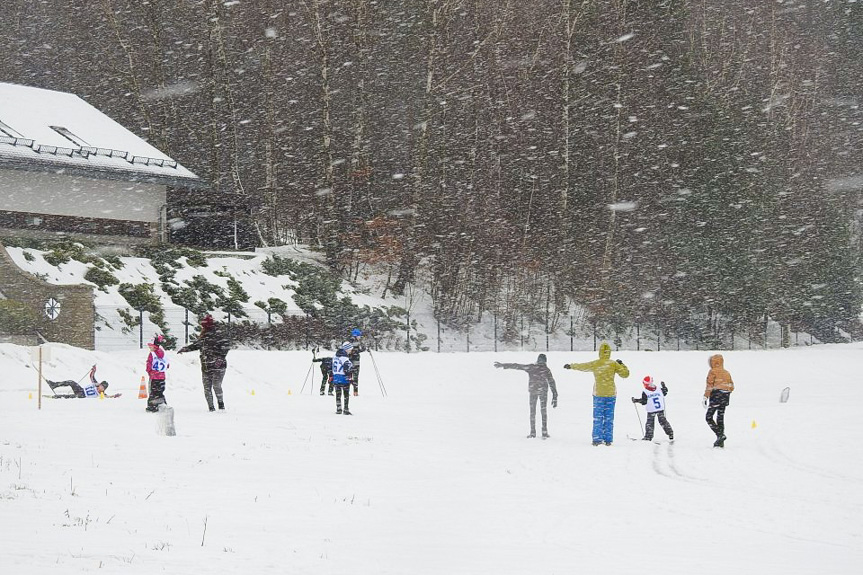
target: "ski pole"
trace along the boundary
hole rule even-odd
[[[641,421],[640,414],[635,404],[635,402],[633,402],[633,406],[636,411],[637,416],[639,421],[640,428],[642,433],[643,438],[645,433],[644,428]]]
[[[387,393],[382,379],[375,361],[374,356],[370,350],[368,349],[369,355],[372,360],[373,365],[379,385],[383,397],[387,397]]]
[[[310,374],[314,365],[312,361],[306,375],[300,393],[302,394],[306,385],[307,382]],[[312,393],[312,389],[310,386],[310,393]]]

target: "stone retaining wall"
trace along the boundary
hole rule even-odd
[[[0,291],[7,299],[18,301],[30,308],[38,318],[37,330],[49,341],[63,343],[86,349],[94,349],[94,336],[95,316],[93,287],[83,285],[54,285],[43,281],[19,268],[10,257],[4,245],[0,242]],[[52,321],[46,312],[46,306],[53,300],[59,304],[59,311]]]

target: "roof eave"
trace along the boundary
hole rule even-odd
[[[206,189],[210,187],[209,183],[196,177],[176,176],[156,174],[129,170],[114,170],[106,168],[88,167],[76,165],[69,165],[30,159],[26,160],[15,158],[4,157],[0,154],[0,168],[6,168],[24,171],[68,175],[118,181],[135,182],[195,189]]]

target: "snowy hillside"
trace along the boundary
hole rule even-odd
[[[166,396],[176,413],[177,437],[157,436],[154,417],[136,397],[145,359],[143,352],[90,352],[53,344],[43,373],[50,379],[79,379],[92,363],[122,397],[111,400],[45,400],[37,411],[36,377],[29,348],[0,344],[0,547],[0,573],[23,575],[51,573],[366,574],[631,574],[648,570],[671,574],[857,574],[863,561],[863,464],[856,455],[863,440],[857,377],[863,370],[863,346],[858,344],[790,350],[724,353],[737,385],[727,412],[727,449],[714,449],[700,403],[709,352],[615,353],[633,370],[630,379],[619,381],[614,446],[591,447],[591,377],[561,369],[563,363],[593,359],[593,352],[547,354],[561,395],[558,409],[549,408],[551,440],[528,439],[527,379],[524,373],[493,369],[492,361],[534,361],[535,353],[406,354],[380,353],[364,357],[360,396],[351,398],[352,417],[334,414],[334,398],[318,395],[319,373],[305,352],[231,351],[225,384],[227,412],[207,413],[196,354],[172,355]],[[668,416],[677,436],[674,444],[633,441],[641,433],[639,419],[628,397],[641,393],[640,379],[648,374],[669,384]],[[384,399],[375,376],[375,365],[389,394]],[[791,386],[790,402],[779,403],[782,388]]]
[[[288,248],[274,248],[254,252],[207,253],[199,263],[181,255],[170,267],[173,271],[171,285],[181,287],[195,285],[196,278],[201,278],[205,288],[211,285],[227,294],[231,291],[230,281],[235,280],[248,297],[246,302],[236,302],[250,320],[260,323],[280,321],[278,314],[269,315],[255,302],[265,302],[274,297],[285,304],[285,315],[304,315],[294,300],[296,281],[287,275],[268,275],[262,268],[262,263],[274,254],[300,262],[316,262],[316,255],[310,251]],[[99,319],[96,330],[96,350],[120,350],[140,347],[139,328],[131,327],[123,319],[121,312],[129,313],[134,320],[139,316],[117,289],[119,284],[150,285],[164,311],[165,323],[170,333],[183,342],[187,341],[185,322],[191,322],[190,336],[195,334],[196,317],[174,302],[165,290],[158,271],[149,259],[137,257],[122,257],[112,260],[120,265],[108,263],[108,272],[116,278],[116,283],[95,290],[95,305]],[[85,284],[97,286],[84,277],[93,265],[74,259],[58,264],[51,260],[51,253],[36,249],[8,246],[7,251],[17,265],[26,271],[54,284]],[[359,292],[346,282],[342,284],[342,293],[358,305],[380,306],[384,301]],[[147,337],[161,329],[152,322],[149,313],[143,314],[144,330]],[[215,308],[214,315],[221,320],[228,319],[224,311]],[[202,292],[199,283],[195,291]]]

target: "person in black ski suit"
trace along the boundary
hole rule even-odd
[[[360,370],[360,353],[368,350],[362,344],[357,337],[353,342],[345,342],[342,346],[348,345],[352,346],[348,351],[348,357],[352,364],[351,377],[351,383],[353,387],[353,392],[356,397],[358,394],[358,382]]]
[[[522,370],[527,372],[529,377],[530,430],[529,438],[536,437],[535,421],[536,417],[536,402],[540,400],[542,423],[542,436],[544,440],[549,437],[547,425],[547,402],[549,386],[552,393],[552,407],[556,409],[558,397],[555,381],[550,370],[547,366],[545,354],[539,354],[536,363],[530,364],[505,363],[495,362],[493,366],[497,368]]]
[[[219,410],[225,410],[222,385],[227,366],[226,357],[231,347],[230,340],[224,332],[222,325],[216,323],[211,315],[207,313],[201,321],[201,333],[196,341],[180,349],[177,353],[183,353],[196,350],[200,350],[202,377],[205,396],[210,412],[215,411],[213,400],[213,391],[215,394]]]
[[[324,395],[328,383],[328,395],[333,395],[334,390],[333,386],[332,357],[323,357],[319,358],[315,357],[315,353],[313,349],[313,362],[321,362],[320,369],[322,376],[320,391],[320,395]]]

